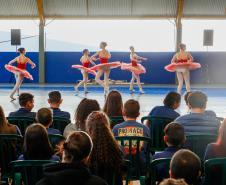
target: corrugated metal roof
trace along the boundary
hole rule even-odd
[[[175,17],[176,13],[177,5],[177,0],[43,0],[44,13],[47,18],[73,18],[86,17],[90,18],[94,17],[111,17],[113,18],[124,17]],[[226,18],[226,0],[184,0],[184,16],[187,17],[217,16],[221,16]],[[25,18],[33,17],[38,17],[38,13],[37,9],[36,0],[0,0],[0,18],[9,17],[15,18],[16,17],[27,17]]]

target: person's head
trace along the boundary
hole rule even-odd
[[[25,48],[22,47],[18,49],[18,52],[21,54],[26,54],[26,52]]]
[[[166,96],[163,102],[165,106],[169,107],[170,108],[175,110],[176,109],[180,106],[181,100],[181,95],[179,93],[175,92],[169,92]]]
[[[105,49],[107,45],[107,43],[102,41],[100,44],[100,49]]]
[[[164,139],[165,143],[169,146],[178,147],[182,147],[182,145],[183,145],[185,141],[185,137],[184,128],[183,126],[177,123],[171,122],[173,123],[169,123],[164,129],[164,133],[165,133]]]
[[[37,117],[37,121],[47,128],[49,128],[50,124],[51,125],[53,121],[53,114],[51,109],[47,108],[42,108],[38,110],[36,117]]]
[[[122,161],[122,158],[120,149],[119,145],[115,139],[113,135],[110,127],[110,123],[109,119],[105,113],[101,111],[93,111],[88,117],[86,123],[86,129],[87,133],[91,136],[93,143],[94,147],[90,158],[90,162],[97,161],[95,162],[100,163],[113,167],[119,167]]]
[[[137,119],[135,118],[139,117],[140,113],[140,106],[138,101],[131,99],[127,101],[126,101],[123,108],[123,116],[127,118]]]
[[[25,108],[30,111],[33,109],[34,105],[34,96],[32,94],[28,93],[21,93],[19,96],[19,103],[21,107]]]
[[[84,98],[79,104],[75,113],[75,122],[77,129],[83,130],[84,132],[85,128],[85,122],[89,114],[94,111],[99,111],[100,109],[99,103],[96,100]]]
[[[28,160],[49,160],[53,154],[53,151],[49,140],[48,135],[46,128],[42,125],[38,123],[37,124],[33,124],[27,127],[24,138],[24,158]]]
[[[188,106],[188,99],[189,95],[193,92],[189,91],[185,93],[187,94],[184,95],[184,100],[187,106]]]
[[[6,118],[2,107],[0,105],[0,126],[1,128],[4,124],[5,122],[6,124]]]
[[[134,46],[130,46],[129,48],[131,52],[134,52],[135,50]]]
[[[226,148],[226,120],[225,118],[221,125],[219,129],[218,139],[217,140],[217,144],[225,148]]]
[[[207,97],[203,92],[199,91],[195,91],[191,93],[188,97],[188,107],[191,109],[199,109],[203,111],[205,111],[207,103]]]
[[[179,179],[183,179],[189,184],[196,185],[199,183],[201,172],[201,163],[199,157],[195,154],[189,150],[182,149],[178,151],[173,155],[173,156],[170,163],[170,177],[172,178]]]
[[[104,106],[103,110],[109,117],[116,116],[122,116],[122,111],[123,105],[122,98],[121,94],[117,91],[116,90],[112,90],[108,95]]]
[[[187,50],[186,49],[186,45],[182,43],[180,44],[179,45],[179,49],[183,51]]]
[[[165,179],[158,185],[189,185],[183,180],[185,179],[179,179],[167,178],[169,179]]]
[[[84,49],[83,51],[83,55],[89,55],[90,54],[88,49]]]
[[[50,104],[51,108],[59,108],[59,107],[62,102],[63,101],[61,97],[61,93],[58,91],[51,91],[53,92],[49,92],[48,97],[49,95],[48,103]]]
[[[71,133],[66,140],[63,147],[63,157],[62,162],[67,163],[80,162],[86,164],[89,157],[91,153],[93,146],[92,140],[88,134],[82,131],[76,131],[72,133]]]

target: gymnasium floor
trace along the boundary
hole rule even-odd
[[[53,85],[23,84],[20,92],[29,92],[35,95],[35,104],[34,111],[36,111],[41,107],[48,107],[47,99],[48,97],[48,92],[54,90],[58,90],[62,92],[63,102],[61,108],[62,110],[66,110],[70,112],[73,119],[75,109],[80,101],[85,97],[89,98],[98,100],[102,108],[105,99],[103,93],[103,89],[98,86],[89,86],[88,90],[91,92],[84,96],[82,89],[80,95],[76,96],[72,85],[67,85],[63,84]],[[129,93],[128,86],[112,86],[111,89],[116,89],[121,92],[123,97],[123,102],[131,98],[135,99],[139,101],[141,105],[141,116],[147,115],[152,108],[157,105],[161,105],[165,94],[170,91],[176,91],[176,86],[159,86],[144,86],[145,95],[138,95],[138,88],[136,93],[132,95]],[[222,117],[226,117],[226,88],[220,87],[215,87],[195,86],[192,90],[201,90],[207,94],[209,98],[207,108],[216,112],[218,116]],[[4,107],[5,114],[7,116],[9,112],[13,111],[19,108],[18,101],[10,102],[9,94],[14,84],[0,84],[0,105]],[[183,100],[181,106],[178,111],[183,114],[187,112],[187,109]]]

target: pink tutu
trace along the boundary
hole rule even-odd
[[[170,72],[181,71],[186,69],[190,70],[194,70],[202,67],[201,66],[199,63],[193,62],[184,62],[182,63],[172,63],[166,66],[165,65],[165,70],[169,71]]]
[[[90,68],[85,67],[81,65],[73,65],[70,67],[75,68],[81,70],[83,70],[91,74],[96,75],[96,72]]]
[[[106,63],[104,63],[96,65],[90,68],[93,70],[97,70],[106,69],[104,70],[108,69],[111,69],[116,68],[121,66],[121,63],[118,61],[114,62]]]
[[[21,69],[17,67],[11,65],[7,65],[6,63],[5,67],[6,71],[7,69],[8,71],[13,73],[16,74],[20,73],[21,74],[26,78],[32,80],[33,80],[33,78],[31,74],[26,70],[25,69]]]
[[[141,64],[137,64],[137,66],[132,66],[132,63],[122,63],[121,68],[123,70],[127,70],[139,75],[140,74],[146,73],[146,69]]]

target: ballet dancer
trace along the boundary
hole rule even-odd
[[[98,59],[96,58],[98,55],[100,62],[101,63],[97,65],[91,68],[91,69],[96,70],[98,71],[96,77],[95,76],[95,81],[99,84],[104,88],[104,92],[106,95],[109,91],[109,80],[110,70],[111,68],[115,68],[121,66],[121,63],[118,61],[109,63],[109,59],[111,58],[111,55],[107,49],[106,51],[107,44],[106,42],[102,42],[101,41],[100,46],[101,51],[99,51],[92,56],[91,59],[95,61]],[[103,74],[104,74],[104,81],[100,80],[100,79]]]
[[[190,70],[193,70],[201,67],[201,65],[199,63],[193,62],[193,58],[191,54],[190,53],[186,51],[186,45],[181,43],[179,46],[180,51],[175,54],[172,59],[170,64],[165,67],[166,70],[170,72],[176,72],[178,83],[177,92],[181,94],[181,93],[183,86],[184,81],[185,83],[187,93],[188,91],[189,93],[191,89],[190,84]]]
[[[131,62],[130,64],[124,63],[122,63],[121,68],[123,70],[127,70],[131,71],[132,75],[132,77],[130,83],[130,92],[131,94],[135,92],[134,89],[134,82],[136,79],[140,94],[144,94],[140,80],[140,74],[145,73],[146,73],[146,69],[139,63],[148,59],[137,55],[133,46],[131,46],[130,49],[130,58]]]
[[[77,95],[79,92],[78,88],[83,84],[84,86],[84,93],[86,94],[88,93],[87,88],[88,77],[88,73],[90,73],[94,75],[96,75],[96,72],[93,70],[92,70],[89,68],[90,64],[96,65],[95,64],[91,59],[89,55],[90,54],[88,49],[84,49],[83,51],[83,55],[80,60],[80,63],[81,61],[82,65],[72,65],[72,68],[76,68],[80,70],[81,70],[82,76],[83,76],[83,80],[76,85],[74,85],[76,86],[74,87]]]
[[[15,74],[16,83],[10,95],[11,101],[17,100],[14,97],[15,92],[16,94],[16,90],[19,94],[19,90],[24,78],[24,77],[29,79],[32,80],[33,80],[33,78],[30,73],[26,70],[26,66],[28,62],[30,64],[32,69],[36,67],[35,63],[32,62],[29,58],[24,55],[26,55],[26,51],[25,48],[19,48],[18,51],[20,54],[21,55],[17,57],[12,60],[7,64],[9,65],[5,65],[5,68],[9,71]],[[17,63],[17,67],[11,65],[14,63]]]

